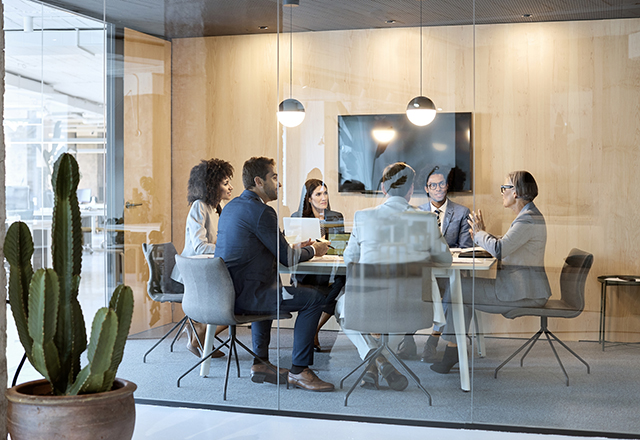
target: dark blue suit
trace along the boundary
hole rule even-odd
[[[236,290],[235,313],[240,314],[268,314],[276,312],[279,304],[282,311],[298,311],[298,317],[295,324],[292,360],[294,365],[307,366],[313,363],[313,339],[324,301],[324,296],[313,288],[301,286],[295,288],[287,287],[286,291],[294,297],[283,301],[282,284],[278,274],[276,255],[281,264],[288,266],[311,259],[313,255],[313,249],[309,246],[296,251],[289,246],[278,226],[277,215],[274,209],[264,203],[256,193],[245,189],[242,194],[226,204],[220,215],[215,256],[220,257],[225,261]],[[268,358],[268,349],[270,340],[271,320],[252,323],[253,350],[259,357]]]

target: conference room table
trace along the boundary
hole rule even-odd
[[[448,278],[450,282],[452,308],[459,358],[459,365],[461,388],[465,392],[470,390],[470,379],[469,366],[462,291],[461,286],[461,271],[476,271],[486,276],[497,260],[493,258],[476,258],[460,257],[460,249],[452,249],[453,260],[451,266],[434,266],[431,271],[434,278]],[[342,257],[334,255],[325,255],[298,264],[289,268],[280,265],[280,274],[325,274],[346,275],[346,266]],[[208,326],[203,353],[209,353],[213,346],[213,334],[216,326]],[[210,358],[201,365],[200,375],[205,376],[209,374]],[[484,347],[480,346],[478,351],[484,354]],[[483,339],[479,338],[480,343],[483,344]],[[438,315],[436,310],[434,316]]]

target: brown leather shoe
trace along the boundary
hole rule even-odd
[[[311,391],[320,392],[326,392],[333,391],[335,387],[333,384],[326,382],[317,377],[315,373],[310,368],[306,368],[299,374],[288,373],[288,382],[296,387]]]
[[[251,367],[251,381],[255,383],[261,383],[266,382],[274,384],[278,384],[276,372],[276,367],[271,364],[267,365],[263,364],[256,364]],[[284,368],[280,368],[279,371],[280,379],[279,384],[287,384],[287,377],[289,370]]]

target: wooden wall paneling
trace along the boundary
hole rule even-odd
[[[547,265],[554,296],[560,296],[558,278],[562,263],[571,248],[577,247],[595,254],[595,261],[586,288],[587,308],[580,318],[551,323],[553,329],[574,340],[596,337],[599,306],[598,275],[609,272],[636,272],[640,243],[633,227],[639,212],[633,198],[640,179],[638,172],[640,125],[639,57],[629,55],[629,37],[640,30],[640,19],[554,23],[435,27],[424,28],[424,92],[444,111],[473,111],[475,120],[475,194],[452,196],[457,201],[485,212],[489,231],[498,235],[505,232],[516,215],[502,207],[499,187],[508,171],[524,168],[532,172],[541,186],[537,202],[548,223]],[[276,94],[275,35],[186,39],[174,41],[174,238],[181,241],[187,209],[184,200],[189,169],[200,157],[225,157],[237,167],[233,184],[240,193],[240,166],[250,156],[264,154],[276,157],[278,147],[285,167],[281,211],[285,215],[297,209],[303,183],[309,174],[321,173],[328,182],[332,207],[342,212],[349,223],[356,211],[379,204],[377,197],[337,193],[337,117],[342,114],[402,113],[419,90],[419,30],[399,28],[293,34],[293,96],[303,102],[308,113],[302,126],[284,130],[273,122],[276,103],[288,96],[288,39],[281,39],[280,92]],[[498,335],[528,334],[537,328],[536,320],[507,320],[500,316],[489,316],[487,326]],[[230,109],[248,91],[260,98],[247,119],[233,117]],[[640,303],[630,295],[619,300],[632,319],[624,321],[637,328],[632,312]],[[625,324],[612,321],[612,334]],[[425,199],[417,197],[411,203],[424,203]]]
[[[141,242],[158,243],[171,241],[171,152],[171,77],[170,64],[171,44],[166,41],[125,28],[124,81],[124,176],[125,202],[142,205],[125,209],[125,245],[124,282],[133,288],[136,305],[130,333],[136,333],[172,322],[172,310],[170,305],[153,302],[145,292],[149,274],[141,248]]]
[[[217,157],[231,162],[236,171],[232,181],[235,196],[243,191],[241,175],[243,162],[250,157],[263,155],[277,157],[277,128],[275,114],[277,108],[276,53],[276,35],[251,35],[251,36],[173,39],[173,159],[172,188],[174,192],[173,219],[173,232],[174,242],[179,253],[184,245],[184,230],[188,207],[186,200],[188,176],[191,168],[201,160]]]

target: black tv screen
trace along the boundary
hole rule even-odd
[[[449,183],[449,192],[471,192],[472,144],[472,113],[464,113],[438,113],[432,123],[423,127],[412,124],[404,114],[338,116],[339,176],[339,191],[367,193],[380,191],[380,183],[383,170],[388,165],[400,161],[408,163],[417,172],[414,193],[425,194],[424,186],[427,176],[436,165]]]

